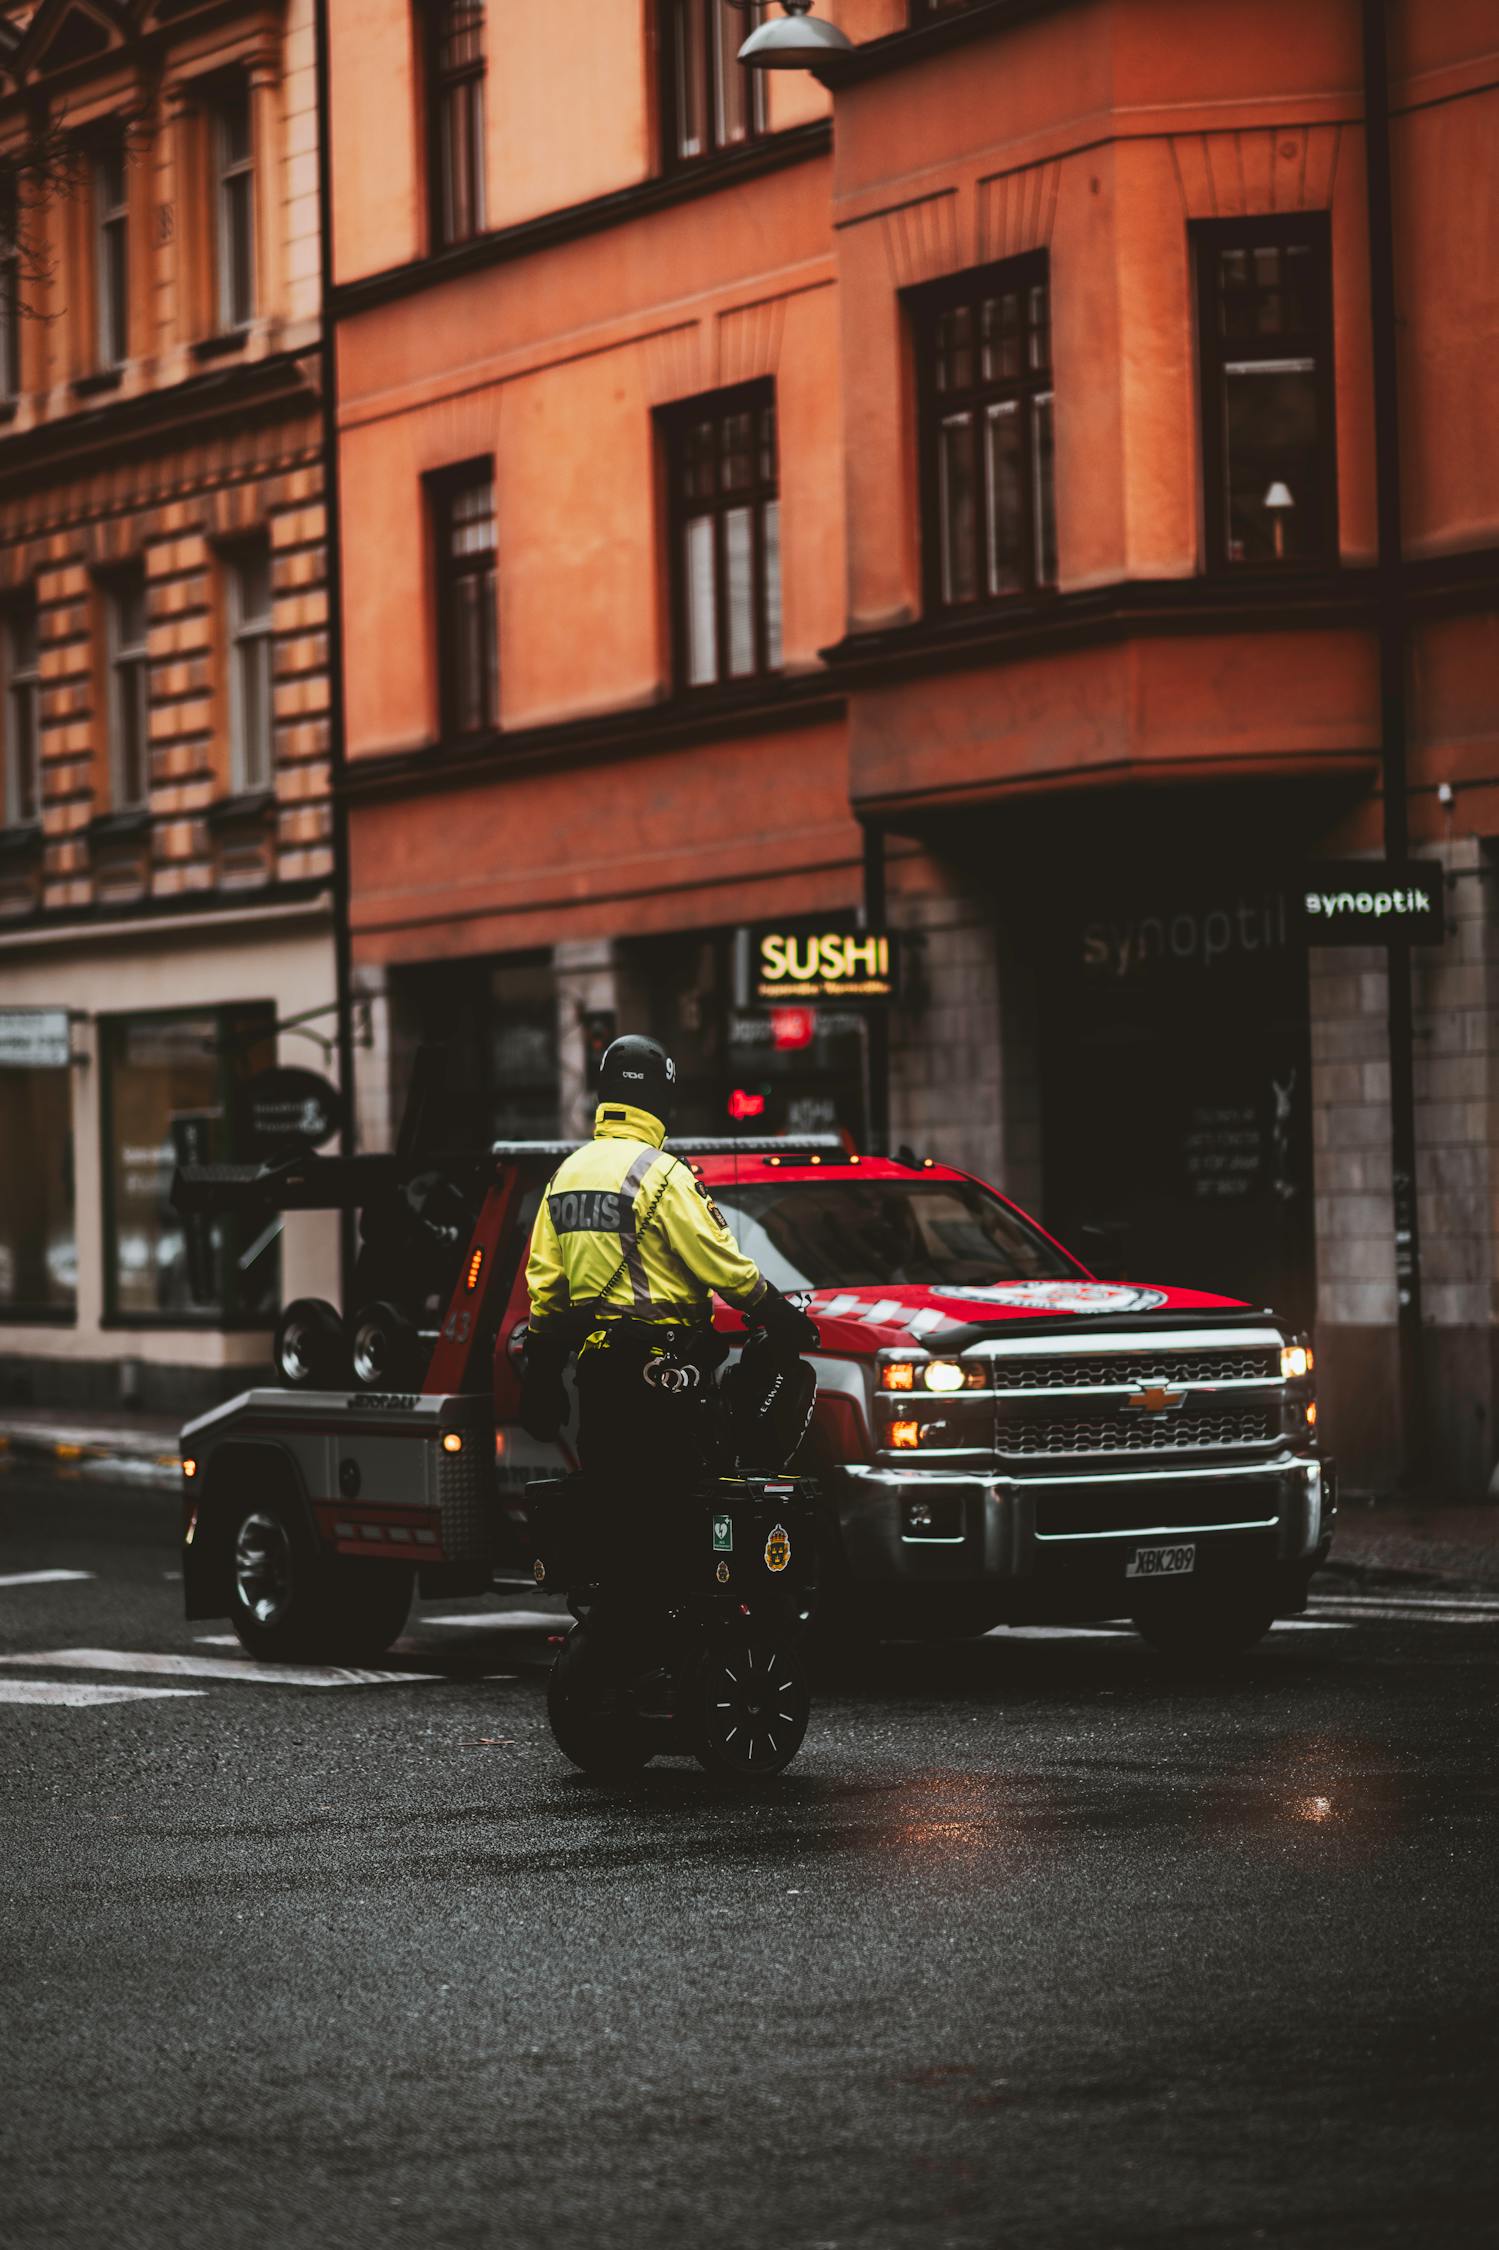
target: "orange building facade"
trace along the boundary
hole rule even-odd
[[[331,0],[334,277],[353,964],[378,1033],[361,1093],[366,1138],[384,1136],[415,1038],[454,1034],[464,1118],[493,1133],[575,1130],[586,1115],[589,1054],[614,1023],[656,1030],[680,1055],[686,1124],[878,1125],[887,1081],[891,1139],[973,1166],[1039,1211],[1099,1268],[1269,1296],[1317,1329],[1331,1431],[1357,1482],[1382,1483],[1399,1442],[1386,949],[1306,945],[1295,912],[1309,866],[1380,854],[1390,631],[1403,640],[1410,849],[1440,869],[1445,939],[1415,951],[1415,1130],[1431,1424],[1445,1488],[1482,1492],[1495,1463],[1497,1227],[1491,837],[1499,832],[1499,381],[1488,345],[1499,287],[1489,210],[1499,182],[1499,4],[1387,8],[1403,551],[1381,564],[1375,284],[1359,0],[1056,0],[829,0],[858,57],[831,92],[801,73],[752,82],[731,60],[748,18],[719,0],[566,1],[511,16],[473,1]],[[885,1029],[853,1012],[766,1007],[745,970],[756,931],[851,927],[862,911],[901,936],[902,987]]]
[[[336,1292],[337,1235],[321,1214],[251,1238],[222,1231],[199,1258],[168,1198],[179,1155],[244,1156],[244,1097],[255,1074],[278,1063],[322,1067],[336,1022],[323,495],[315,59],[311,0],[278,5],[42,0],[0,18],[0,479],[0,1397],[54,1404],[179,1406],[221,1395],[270,1362],[271,1327],[284,1294]]]

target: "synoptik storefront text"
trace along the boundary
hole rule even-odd
[[[1274,876],[1157,874],[1082,885],[1016,936],[1035,969],[1047,1221],[1101,1273],[1131,1279],[1163,1278],[1273,1305],[1298,1323],[1312,1321],[1316,1290],[1307,955],[1293,880]]]
[[[416,1047],[422,1040],[441,1040],[448,1048],[448,1116],[464,1139],[548,1138],[586,1132],[591,1122],[598,1062],[612,1037],[626,1031],[649,1033],[669,1049],[678,1067],[674,1130],[679,1135],[846,1133],[867,1146],[869,1107],[869,1014],[886,1003],[891,965],[888,941],[866,941],[850,915],[819,920],[718,928],[399,968],[390,971],[393,1108],[398,1116]]]

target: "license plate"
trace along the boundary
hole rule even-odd
[[[1195,1568],[1196,1544],[1142,1546],[1136,1549],[1126,1569],[1126,1578],[1154,1578],[1190,1574]]]

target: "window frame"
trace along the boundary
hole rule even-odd
[[[1189,230],[1198,362],[1198,437],[1201,461],[1201,527],[1205,570],[1210,574],[1241,578],[1258,573],[1314,572],[1336,567],[1340,558],[1331,214],[1325,211],[1191,222]],[[1320,472],[1314,492],[1322,534],[1315,554],[1237,563],[1228,554],[1229,506],[1227,487],[1226,368],[1230,359],[1271,361],[1306,355],[1290,348],[1297,342],[1310,347],[1315,363]],[[1283,246],[1309,244],[1320,263],[1317,321],[1300,339],[1283,335],[1265,340],[1276,348],[1256,352],[1248,341],[1224,339],[1218,332],[1217,254],[1225,248]]]
[[[249,76],[237,74],[219,85],[209,104],[210,145],[213,170],[213,288],[215,333],[227,336],[242,334],[252,327],[258,313],[259,267],[257,234],[255,102]],[[235,303],[236,260],[233,243],[233,203],[235,187],[246,181],[247,231],[245,266],[245,301],[242,316]],[[231,105],[244,104],[245,154],[234,157],[230,135]]]
[[[129,159],[123,128],[114,128],[94,146],[91,166],[94,275],[95,363],[99,372],[117,372],[127,364],[130,354],[130,228]],[[112,182],[107,179],[108,168],[117,163],[119,168],[118,198],[110,201]]]
[[[1056,593],[1059,557],[1054,464],[1056,369],[1050,342],[1053,330],[1049,252],[1039,249],[921,286],[907,294],[915,361],[916,435],[923,612],[928,617],[953,618],[1049,598]],[[987,532],[989,512],[981,460],[974,488],[975,593],[971,598],[949,599],[945,592],[939,450],[941,421],[957,397],[966,398],[977,417],[985,405],[1012,400],[1021,408],[1025,448],[1022,479],[1025,569],[1020,585],[995,592],[987,591]],[[974,382],[959,393],[938,390],[936,375],[939,322],[950,310],[1014,292],[1024,301],[1038,282],[1046,291],[1047,360],[1043,369],[1024,367],[1018,375]],[[1043,512],[1038,504],[1039,431],[1034,408],[1043,400],[1051,406],[1051,576],[1043,576],[1038,530]],[[1028,337],[1032,326],[1027,316],[1021,334]],[[975,324],[973,349],[978,351],[979,327]]]
[[[728,11],[738,22],[734,53],[721,64],[723,33],[729,28],[724,0],[657,0],[655,19],[657,25],[661,171],[672,172],[718,161],[764,139],[770,133],[768,92],[763,71],[743,71],[746,100],[746,131],[737,137],[726,139],[723,128],[721,67],[737,68],[737,49],[767,17],[768,0],[756,0],[752,8]],[[696,9],[702,56],[702,79],[696,92],[703,105],[703,146],[689,154],[681,148],[683,108],[678,82],[676,24],[682,10]]]
[[[785,672],[779,417],[774,379],[766,377],[702,394],[662,409],[659,418],[664,457],[673,689],[681,696],[709,698],[767,683]],[[686,446],[691,429],[709,418],[719,425],[714,461],[721,465],[725,451],[722,429],[730,416],[746,412],[756,417],[766,409],[771,410],[775,473],[768,480],[757,471],[744,491],[729,493],[720,488],[708,506],[697,504],[685,493]],[[725,518],[741,506],[751,509],[754,663],[749,671],[735,673],[729,668],[730,638]],[[713,521],[715,678],[695,683],[691,678],[690,588],[686,541],[689,524],[707,517]],[[769,566],[766,509],[773,504],[776,510],[775,581],[773,590]],[[751,459],[757,461],[764,441],[757,428],[751,436]]]
[[[4,707],[3,777],[4,781],[3,827],[10,829],[36,828],[41,821],[42,775],[40,732],[40,651],[38,635],[38,607],[33,589],[18,597],[12,597],[0,614],[0,665],[3,669]],[[23,625],[30,627],[30,655],[23,665],[18,659],[18,636]],[[29,740],[29,751],[24,768],[20,746],[23,733]],[[18,725],[18,713],[25,712],[24,725]]]
[[[215,1256],[225,1301],[215,1307],[188,1305],[165,1311],[132,1311],[121,1304],[118,1250],[118,1197],[116,1156],[117,1082],[121,1067],[120,1051],[130,1025],[209,1021],[215,1027],[211,1052],[217,1057],[216,1088],[221,1133],[231,1155],[243,1158],[235,1128],[243,1079],[236,1076],[232,1059],[238,1049],[267,1041],[274,1059],[277,1009],[271,1000],[112,1011],[99,1017],[101,1241],[104,1291],[103,1328],[140,1331],[173,1329],[214,1332],[268,1331],[274,1325],[275,1313],[245,1310],[239,1258],[260,1231],[254,1218],[228,1213],[203,1224],[221,1236]],[[281,1265],[281,1243],[272,1241],[265,1250]],[[281,1275],[278,1270],[276,1294],[279,1300]]]
[[[429,239],[433,252],[455,248],[487,232],[487,98],[489,6],[482,0],[471,11],[479,20],[479,54],[454,67],[443,62],[444,22],[462,0],[418,0],[421,17],[426,119],[426,196]],[[449,207],[450,172],[448,122],[456,107],[452,100],[455,92],[465,96],[462,107],[473,141],[467,151],[471,206],[468,223],[460,225]]]
[[[495,462],[492,456],[477,456],[429,474],[426,480],[430,534],[432,542],[438,726],[442,742],[472,742],[499,732],[501,682],[499,637],[498,534]],[[459,584],[473,577],[487,582],[487,593],[481,597],[479,613],[484,622],[482,717],[474,726],[459,725],[459,712],[465,699],[458,680],[460,639],[457,629]],[[460,498],[482,486],[488,491],[489,548],[465,556],[454,553],[455,507]]]
[[[139,560],[105,578],[101,588],[104,603],[110,803],[115,810],[138,810],[150,804],[150,729],[149,582],[144,560]],[[133,712],[138,749],[139,787],[131,787],[126,776],[128,718]],[[122,611],[127,598],[138,593],[140,604],[140,637],[126,641]]]
[[[229,788],[231,795],[258,795],[274,789],[276,757],[274,695],[274,597],[272,548],[268,533],[224,549],[221,562],[224,584],[223,604],[228,671],[228,716]],[[264,772],[259,771],[249,738],[245,673],[252,662],[259,670],[264,724],[262,742]],[[263,612],[249,611],[244,598],[249,571],[264,558],[266,605]]]

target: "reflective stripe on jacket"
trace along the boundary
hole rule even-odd
[[[576,1306],[591,1305],[601,1297],[611,1311],[658,1323],[700,1324],[709,1318],[713,1291],[742,1311],[749,1311],[767,1291],[757,1268],[740,1250],[721,1214],[687,1164],[663,1151],[664,1127],[646,1110],[611,1102],[597,1108],[594,1139],[567,1158],[547,1186],[534,1226],[526,1273],[533,1328],[541,1332]]]

